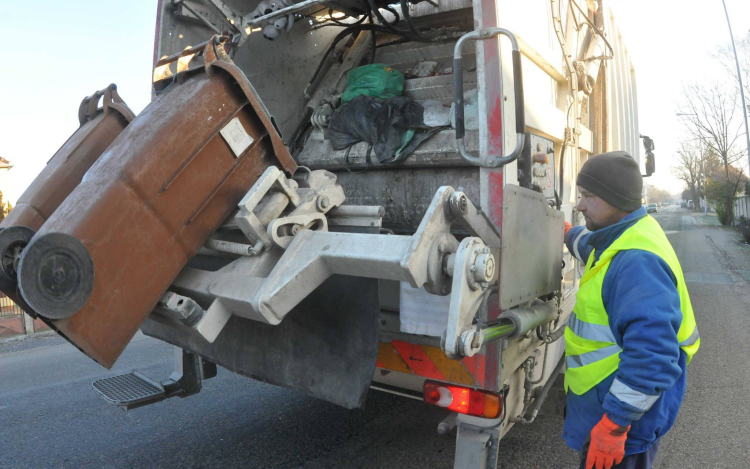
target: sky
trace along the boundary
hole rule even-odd
[[[156,0],[133,0],[123,1],[101,0],[37,0],[30,2],[15,0],[0,0],[0,43],[4,44],[3,61],[0,67],[0,155],[14,165],[9,174],[8,188],[1,188],[4,199],[14,204],[50,158],[78,127],[78,108],[83,98],[113,83],[117,84],[120,95],[134,112],[140,112],[150,101],[151,73],[156,12]]]
[[[656,173],[646,182],[674,193],[682,192],[684,184],[672,175],[670,167],[676,162],[674,156],[681,140],[687,138],[684,117],[676,116],[683,86],[691,81],[736,79],[727,75],[726,69],[712,57],[719,47],[730,45],[730,37],[721,0],[608,0],[632,59],[636,73],[639,110],[639,125],[641,134],[650,136],[655,141]],[[733,31],[735,38],[745,37],[750,29],[750,0],[726,0]],[[747,168],[747,157],[742,160]]]
[[[32,5],[18,0],[0,0],[0,43],[5,44],[0,76],[0,155],[13,163],[7,188],[1,188],[5,199],[14,203],[55,152],[78,127],[77,110],[82,98],[115,82],[121,96],[134,112],[139,113],[150,101],[150,83],[156,10],[156,0],[133,0],[115,2],[111,0],[35,0]],[[656,146],[657,173],[647,182],[672,192],[680,192],[684,185],[673,177],[670,170],[680,139],[685,136],[684,123],[676,115],[682,86],[689,81],[725,77],[726,71],[711,56],[719,47],[729,45],[729,36],[721,0],[605,0],[612,8],[635,67],[638,91],[640,132],[653,138]],[[750,0],[726,0],[736,39],[745,36],[750,29]]]

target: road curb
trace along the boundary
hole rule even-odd
[[[42,338],[48,336],[53,336],[57,335],[55,331],[51,330],[47,330],[28,334],[21,334],[14,336],[2,339],[0,339],[0,345],[15,342],[20,342],[28,339],[35,338]]]

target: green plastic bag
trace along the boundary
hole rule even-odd
[[[380,98],[389,98],[403,95],[404,81],[404,77],[400,72],[389,67],[383,64],[370,64],[364,66],[358,67],[350,71],[347,77],[347,86],[342,98],[342,102],[347,103],[357,96],[363,95]]]

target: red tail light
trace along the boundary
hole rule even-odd
[[[425,402],[460,413],[487,418],[494,418],[498,417],[502,410],[503,401],[501,397],[491,393],[464,387],[426,381],[424,385],[423,393]]]

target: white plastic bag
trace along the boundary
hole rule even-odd
[[[444,106],[442,102],[433,100],[427,101],[421,103],[424,109],[424,124],[431,127],[440,127],[450,125],[451,119],[451,108]]]
[[[477,89],[464,91],[464,126],[466,130],[470,130],[477,131],[479,126],[478,117],[478,98]],[[451,126],[455,128],[455,103],[451,104],[450,119]]]

